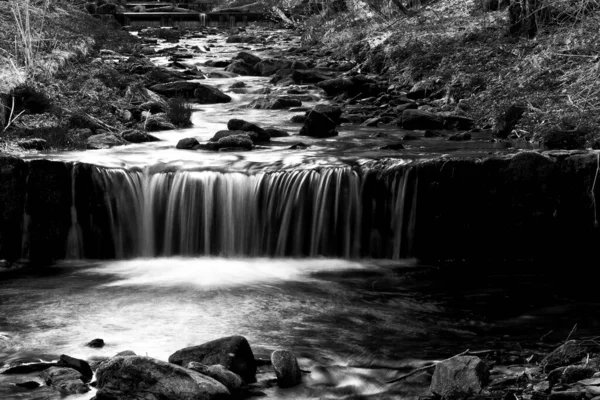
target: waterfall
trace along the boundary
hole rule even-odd
[[[74,164],[71,169],[71,208],[70,206],[71,224],[67,238],[66,256],[70,259],[77,259],[81,258],[84,252],[83,247],[83,242],[81,228],[79,224],[76,208],[76,190],[77,168]]]
[[[368,256],[400,258],[409,255],[414,227],[414,208],[416,204],[415,180],[409,169],[399,171],[384,179],[347,167],[248,174],[237,172],[197,171],[155,172],[148,170],[124,170],[93,167],[92,179],[98,191],[102,193],[114,246],[114,257],[119,258],[209,254],[228,256],[333,256],[351,258]]]

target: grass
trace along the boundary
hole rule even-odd
[[[191,118],[193,110],[193,107],[187,102],[185,98],[177,97],[169,100],[168,103],[167,117],[171,123],[179,127],[184,127],[192,125]]]
[[[384,9],[378,12],[354,10],[334,17],[325,14],[311,17],[305,21],[304,38],[307,45],[320,44],[333,51],[340,57],[351,57],[361,64],[362,70],[384,76],[392,83],[408,88],[420,81],[434,82],[442,91],[443,96],[432,102],[444,111],[455,111],[459,104],[483,127],[493,125],[496,117],[511,104],[523,104],[528,108],[515,133],[520,138],[537,141],[550,132],[571,131],[584,136],[588,147],[600,136],[600,14],[598,0],[548,1],[544,3],[549,11],[545,24],[538,24],[536,38],[509,35],[509,15],[506,9],[493,12],[483,12],[479,0],[441,0],[418,8],[417,17],[409,18],[392,10]]]

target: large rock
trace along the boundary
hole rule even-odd
[[[65,367],[74,369],[78,371],[82,374],[83,378],[86,382],[91,380],[93,374],[92,370],[90,366],[86,361],[65,355],[61,355],[57,364],[58,367]]]
[[[253,100],[248,106],[248,108],[259,109],[287,109],[293,107],[298,107],[302,105],[302,102],[296,99],[287,97],[267,97]]]
[[[336,123],[325,115],[317,111],[311,110],[306,118],[306,120],[299,134],[303,136],[308,136],[321,138],[334,136],[338,135],[338,133],[335,128],[336,128]]]
[[[234,397],[240,394],[244,383],[240,376],[230,371],[222,365],[218,364],[209,366],[196,362],[189,362],[187,368],[217,380],[225,386]]]
[[[86,149],[107,149],[112,147],[117,146],[123,145],[127,143],[124,139],[114,134],[110,133],[104,133],[91,136],[86,140]]]
[[[436,115],[426,111],[412,109],[408,109],[403,111],[401,120],[402,122],[402,126],[404,129],[413,130],[440,129],[444,129],[444,122],[442,118]]]
[[[332,96],[348,92],[352,90],[355,84],[348,78],[335,78],[333,79],[326,80],[317,84],[317,86],[324,90],[327,94]]]
[[[280,70],[285,69],[291,69],[292,62],[288,60],[276,59],[267,59],[261,61],[257,63],[254,67],[257,73],[262,76],[270,76],[276,73]],[[291,76],[291,70],[290,73]]]
[[[247,52],[239,52],[234,58],[233,56],[233,60],[241,60],[245,62],[247,64],[253,67],[262,60],[257,56]]]
[[[309,84],[321,82],[330,79],[338,73],[336,72],[317,70],[319,69],[309,69],[307,70],[293,70],[293,71],[291,76],[295,83],[300,84]]]
[[[116,357],[101,365],[96,373],[98,391],[96,396],[97,400],[160,400],[164,399],[175,400],[209,400],[228,399],[230,394],[226,387],[217,381],[209,377],[185,368],[148,357],[135,356]]]
[[[235,60],[225,68],[225,71],[241,75],[248,76],[253,76],[257,74],[253,66],[247,63],[243,60]]]
[[[167,118],[166,114],[162,113],[157,114],[149,115],[144,119],[144,122],[140,125],[145,128],[146,131],[156,131],[171,130],[176,129],[176,126],[170,122]]]
[[[231,148],[240,148],[248,150],[251,150],[253,146],[253,142],[249,135],[242,133],[244,134],[230,135],[222,138],[217,141],[218,149]],[[235,130],[231,132],[236,132]]]
[[[40,373],[40,376],[48,386],[51,386],[62,391],[70,393],[85,393],[89,391],[89,387],[85,384],[83,375],[78,371],[74,369],[65,367],[52,367]]]
[[[176,146],[177,149],[192,149],[199,144],[198,140],[196,138],[190,137],[191,138],[186,138],[179,140]]]
[[[121,137],[125,140],[132,143],[137,143],[152,142],[159,141],[159,139],[143,131],[134,129],[129,129],[121,132]]]
[[[342,114],[342,110],[338,107],[325,104],[318,104],[312,109],[325,115],[333,121],[334,123],[339,124],[341,123],[340,118]],[[307,115],[311,112],[307,112]]]
[[[254,36],[246,35],[232,35],[227,38],[226,43],[254,43],[258,41],[258,38]]]
[[[472,396],[480,393],[487,383],[489,378],[489,370],[486,364],[480,358],[473,356],[460,356],[441,362],[436,365],[432,379],[430,389],[433,394],[440,396],[444,399],[464,398]]]
[[[218,339],[196,346],[188,347],[177,351],[169,357],[169,362],[179,365],[187,365],[189,362],[194,361],[208,365],[220,364],[241,377],[247,383],[252,383],[256,381],[256,364],[253,353],[248,342],[244,337],[235,335]]]
[[[291,351],[285,350],[276,350],[271,355],[271,362],[277,378],[277,383],[279,387],[290,387],[298,385],[302,382],[302,378],[301,371],[295,356]]]
[[[228,129],[234,131],[241,131],[252,132],[256,133],[256,136],[250,135],[254,142],[265,142],[270,140],[270,135],[265,130],[254,124],[240,119],[232,119],[228,121],[227,126]]]
[[[180,97],[190,98],[195,97],[195,91],[203,85],[197,82],[183,81],[174,81],[176,82],[161,83],[150,87],[150,90],[159,94],[169,97]]]
[[[231,97],[225,94],[217,88],[211,86],[199,84],[199,85],[194,92],[194,97],[196,102],[202,104],[206,104],[227,103],[231,101]]]

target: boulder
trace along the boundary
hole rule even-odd
[[[335,78],[333,79],[326,80],[318,83],[317,86],[324,90],[327,94],[332,96],[344,93],[351,91],[355,84],[348,78]]]
[[[416,109],[408,109],[403,111],[401,120],[402,122],[402,128],[410,130],[443,129],[444,125],[443,119],[436,115],[426,111]]]
[[[290,387],[298,385],[302,382],[302,377],[299,365],[295,356],[291,351],[285,350],[276,350],[271,355],[271,362],[277,378],[277,383],[279,387]]]
[[[342,110],[338,107],[325,104],[317,104],[313,109],[313,110],[325,115],[332,120],[335,124],[340,124],[341,122],[340,118],[342,114]]]
[[[475,356],[459,356],[439,363],[436,365],[432,379],[430,389],[432,393],[446,399],[470,397],[480,393],[487,383],[489,378],[489,371],[487,365],[479,358]]]
[[[240,119],[232,119],[228,121],[227,126],[228,129],[234,131],[240,131],[253,132],[257,134],[256,136],[251,136],[254,142],[266,142],[270,140],[270,136],[265,130],[254,124]]]
[[[248,76],[252,76],[256,75],[256,73],[253,66],[249,64],[242,60],[235,60],[225,68],[225,71],[241,75]]]
[[[471,133],[467,132],[460,132],[450,135],[448,138],[449,141],[466,141],[471,140]]]
[[[246,86],[245,82],[241,81],[236,81],[238,82],[234,82],[231,86],[230,84],[230,89],[236,89],[245,88]]]
[[[103,134],[99,134],[91,136],[86,140],[86,149],[107,149],[112,147],[126,144],[126,141],[114,134],[110,133]]]
[[[116,354],[115,357],[126,357],[134,356],[138,355],[133,351],[129,350],[124,350],[126,351],[122,351]]]
[[[34,362],[36,363],[31,363],[18,365],[10,367],[3,371],[2,374],[25,374],[42,371],[52,367],[56,366],[56,363],[38,362]]]
[[[247,52],[239,52],[234,58],[233,56],[233,60],[241,60],[252,67],[257,66],[255,65],[261,61],[260,57],[257,56]]]
[[[185,368],[148,357],[136,356],[116,357],[101,365],[96,373],[98,391],[96,396],[98,400],[110,399],[129,400],[164,399],[175,400],[209,400],[228,399],[230,394],[226,387],[217,381],[209,377]]]
[[[74,369],[66,367],[52,367],[40,373],[40,376],[47,385],[68,393],[85,393],[89,391],[89,387],[85,384],[83,375],[78,371]]]
[[[246,35],[232,35],[227,38],[226,43],[254,43],[258,41],[258,38],[254,36]]]
[[[35,381],[27,381],[25,382],[15,383],[16,386],[31,390],[34,389],[35,389],[41,386],[39,382]]]
[[[291,61],[287,60],[277,59],[267,59],[261,61],[257,63],[254,67],[257,73],[261,76],[270,76],[276,73],[280,70],[285,69],[291,69],[291,65],[292,65]]]
[[[306,120],[306,116],[304,115],[294,115],[290,120],[291,122],[296,123],[301,123],[303,124]]]
[[[86,382],[90,381],[93,375],[92,370],[90,366],[86,361],[65,355],[61,355],[57,364],[58,367],[62,367],[71,368],[76,370],[82,374],[83,378]]]
[[[152,142],[159,141],[159,139],[145,132],[135,129],[130,129],[122,132],[121,137],[125,140],[132,143],[137,143]],[[88,346],[93,347],[101,347],[104,345],[103,342],[101,346],[91,346],[89,343]],[[94,339],[97,340],[102,340],[100,339]]]
[[[317,111],[311,110],[306,118],[306,121],[299,134],[305,136],[317,137],[321,138],[334,136],[339,135],[335,128],[336,126],[335,122],[325,115]]]
[[[309,69],[305,70],[293,70],[291,76],[293,80],[296,84],[310,84],[317,83],[328,80],[338,74],[337,72],[325,71],[314,69]]]
[[[92,340],[85,345],[88,347],[97,348],[101,348],[105,346],[104,340],[100,338],[97,338]]]
[[[192,149],[199,144],[198,140],[196,138],[190,137],[191,138],[186,138],[179,140],[176,146],[177,149],[188,149],[188,150]]]
[[[194,94],[195,101],[200,104],[206,104],[227,103],[231,101],[231,97],[225,94],[217,88],[210,86],[206,85],[198,84],[199,86],[195,89]]]
[[[146,131],[154,131],[171,130],[176,129],[175,125],[168,121],[166,114],[160,113],[159,114],[147,115],[143,122],[139,125],[145,128]]]
[[[189,362],[187,368],[213,378],[225,386],[234,397],[241,393],[244,382],[240,376],[230,371],[222,365],[218,364],[210,366],[196,362]]]
[[[150,90],[159,94],[169,97],[180,97],[191,98],[195,96],[195,92],[199,87],[204,86],[199,83],[195,82],[183,81],[176,81],[174,82],[162,83],[151,86]]]
[[[248,108],[259,109],[287,109],[293,107],[297,107],[302,105],[302,102],[296,99],[285,97],[267,97],[253,100],[248,106]]]
[[[524,113],[527,109],[526,106],[519,104],[513,104],[509,106],[496,117],[493,129],[494,135],[499,138],[507,138],[511,133],[514,128]]]
[[[251,150],[253,146],[253,142],[249,135],[245,134],[238,134],[236,135],[230,135],[222,138],[217,141],[219,151],[220,149],[227,148],[241,148]]]
[[[214,340],[201,345],[184,348],[177,351],[169,357],[169,362],[179,365],[187,365],[189,362],[194,361],[208,365],[220,364],[241,377],[247,383],[252,383],[256,381],[256,364],[253,353],[247,340],[241,336],[230,336]]]

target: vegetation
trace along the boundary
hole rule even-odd
[[[192,125],[191,118],[193,110],[193,107],[187,102],[185,98],[180,97],[176,97],[169,100],[168,102],[167,117],[171,123],[179,127],[184,127]]]
[[[513,136],[542,141],[546,135],[567,132],[580,138],[588,146],[597,147],[600,122],[600,81],[598,77],[600,62],[600,3],[596,0],[472,0],[404,1],[411,13],[406,14],[392,4],[354,0],[346,12],[336,12],[324,7],[318,14],[307,17],[300,22],[304,43],[311,46],[322,45],[341,57],[351,57],[359,63],[361,71],[383,74],[393,84],[409,87],[416,84],[433,86],[437,95],[432,100],[444,110],[466,112],[475,118],[480,126],[494,126],[497,118],[512,105],[522,105],[527,109]]]

